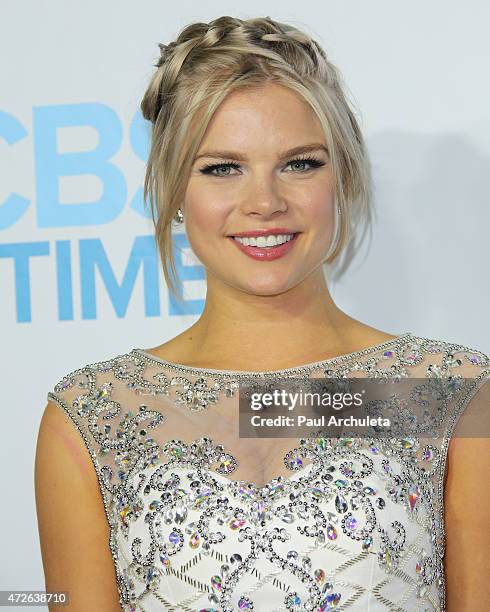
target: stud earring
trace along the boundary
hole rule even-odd
[[[184,217],[181,209],[180,207],[177,211],[176,216],[175,214],[174,219],[178,224],[182,224],[184,221]]]

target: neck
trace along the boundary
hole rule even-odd
[[[206,303],[202,314],[198,321],[174,340],[174,345],[167,347],[174,356],[166,358],[181,363],[219,369],[257,370],[281,369],[304,363],[314,362],[357,350],[392,337],[360,323],[340,310],[332,299],[321,269],[290,290],[273,296],[252,294],[224,284],[217,279],[208,276]]]

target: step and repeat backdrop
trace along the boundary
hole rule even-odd
[[[490,84],[487,78],[490,48],[486,25],[490,19],[490,6],[481,0],[464,3],[380,0],[374,3],[351,0],[298,3],[290,0],[240,3],[147,0],[143,3],[87,0],[83,3],[48,0],[41,2],[23,0],[2,2],[0,130],[0,228],[1,422],[0,589],[44,589],[36,519],[33,474],[37,431],[49,389],[68,371],[139,347],[146,348],[162,343],[189,327],[202,313],[206,290],[204,269],[191,250],[182,230],[175,234],[175,256],[183,302],[175,302],[168,294],[156,249],[151,220],[143,202],[142,188],[150,129],[139,113],[139,104],[159,54],[158,43],[172,41],[184,25],[228,14],[243,18],[266,16],[304,28],[317,39],[341,70],[359,112],[373,166],[375,214],[371,230],[358,252],[344,265],[329,272],[331,291],[338,305],[354,317],[390,333],[407,332],[459,342],[489,352],[488,229],[490,225]]]

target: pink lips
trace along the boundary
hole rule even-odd
[[[292,239],[285,243],[274,247],[269,247],[267,248],[263,247],[245,246],[232,237],[230,239],[239,249],[247,255],[256,260],[263,261],[271,261],[281,257],[290,251],[293,247],[296,239],[299,234],[297,233],[293,235]]]

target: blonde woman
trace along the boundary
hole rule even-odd
[[[172,227],[183,222],[190,245],[206,270],[207,290],[204,312],[183,334],[150,349],[128,348],[128,352],[66,374],[52,391],[40,425],[36,462],[36,498],[47,591],[69,590],[69,610],[366,610],[482,610],[490,599],[489,556],[490,542],[489,441],[452,435],[460,413],[482,414],[490,363],[487,355],[459,344],[376,329],[344,313],[332,300],[323,266],[334,262],[352,241],[356,224],[369,218],[371,186],[367,148],[338,72],[318,43],[302,31],[268,17],[245,20],[224,16],[207,23],[189,24],[171,44],[161,45],[161,56],[140,108],[154,127],[144,192],[150,201],[164,273],[170,290],[175,291],[175,269],[172,257]],[[454,386],[441,414],[442,436],[424,445],[420,439],[307,438],[239,436],[238,388],[241,382],[290,378],[349,378],[354,376],[390,379],[450,379]]]

